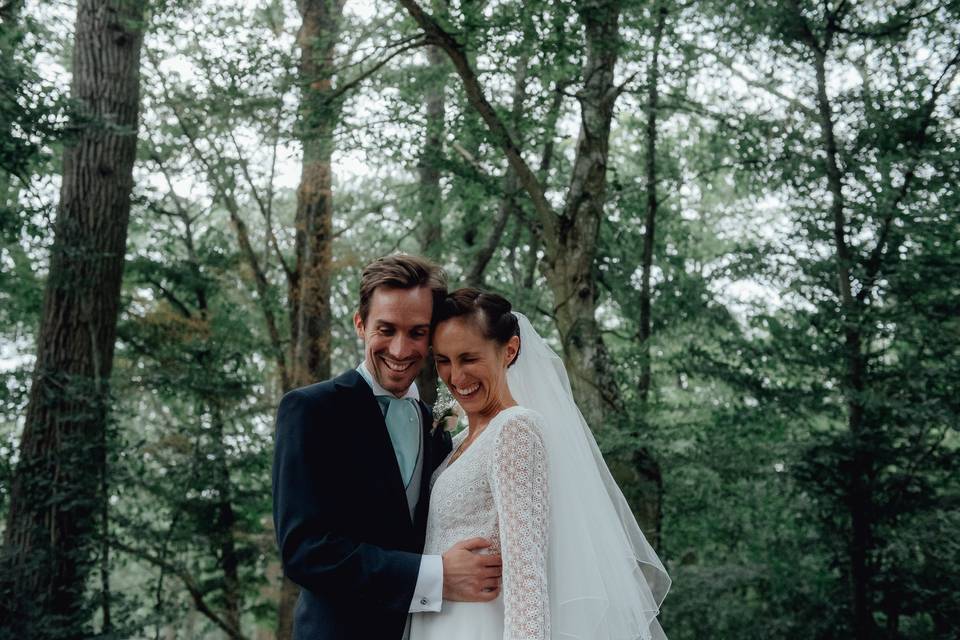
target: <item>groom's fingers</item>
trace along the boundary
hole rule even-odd
[[[502,570],[502,558],[496,554],[485,554],[477,551],[491,547],[490,542],[482,538],[474,538],[461,541],[454,545],[442,556],[444,576],[443,580],[444,600],[482,602],[492,600],[498,596],[500,589],[500,578]]]
[[[485,567],[493,567],[498,568],[502,566],[502,557],[498,554],[478,554],[478,562]]]
[[[490,542],[484,538],[480,537],[466,539],[455,544],[452,548],[462,548],[471,551],[475,551],[491,547]]]
[[[500,592],[500,584],[498,580],[496,581],[483,581],[480,588],[470,600],[480,602],[486,602],[491,601],[497,598]]]
[[[497,564],[483,564],[478,567],[478,575],[484,578],[499,578],[502,574],[502,566],[500,562],[495,563]]]

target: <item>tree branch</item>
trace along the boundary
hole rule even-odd
[[[327,103],[331,103],[337,100],[346,93],[357,86],[366,79],[373,75],[394,58],[402,53],[424,46],[426,43],[426,39],[418,39],[418,40],[399,48],[358,75],[349,81],[338,87],[331,93],[325,97]]]
[[[463,82],[464,88],[469,102],[485,122],[494,140],[501,148],[523,187],[531,199],[542,225],[550,230],[549,237],[556,237],[554,230],[557,224],[557,215],[546,198],[543,187],[523,158],[517,145],[512,136],[486,97],[475,72],[471,67],[463,46],[441,27],[434,18],[425,12],[415,0],[398,0],[424,32],[428,43],[437,45],[447,53]]]
[[[163,298],[175,306],[185,318],[192,318],[192,314],[188,307],[171,291],[164,286],[161,282],[153,278],[147,277],[143,279],[144,281],[159,290]]]
[[[234,628],[212,610],[206,602],[204,593],[199,586],[197,580],[183,568],[176,565],[147,551],[130,546],[114,538],[110,543],[113,547],[130,554],[164,570],[168,573],[178,577],[190,595],[197,610],[210,620],[226,633],[231,640],[248,640],[239,629]]]
[[[810,118],[818,118],[816,110],[802,103],[798,98],[787,95],[776,86],[777,82],[772,78],[759,79],[750,76],[736,67],[737,62],[733,59],[720,53],[715,49],[707,50],[698,48],[698,51],[711,56],[719,63],[726,68],[737,77],[744,81],[747,85],[764,91],[788,104],[792,107]]]
[[[917,6],[918,2],[912,1],[883,24],[873,29],[850,29],[839,26],[835,27],[837,33],[867,38],[883,38],[898,35],[917,21],[932,15],[941,9],[943,5],[937,4],[931,9],[917,14],[903,16],[902,14],[910,12]]]
[[[186,138],[195,158],[206,170],[208,178],[213,184],[219,199],[227,211],[236,234],[241,252],[253,274],[262,313],[267,327],[279,373],[285,389],[289,387],[289,379],[283,345],[272,308],[270,307],[269,282],[250,241],[246,225],[239,213],[239,206],[228,185],[199,148],[196,136],[187,124],[182,114],[170,97],[168,87],[158,69],[154,58],[148,53],[149,58],[160,78],[160,84],[165,98],[177,121],[179,127]],[[207,141],[222,160],[223,155],[212,140]]]
[[[857,294],[857,299],[861,302],[870,295],[881,268],[889,237],[889,233],[898,208],[907,195],[910,185],[915,177],[919,161],[916,157],[927,138],[927,133],[937,101],[949,87],[958,72],[957,66],[960,61],[960,49],[947,64],[934,84],[930,97],[918,110],[922,115],[915,134],[911,137],[914,142],[914,161],[904,176],[903,182],[882,221],[880,233],[876,244],[868,257],[865,268],[865,275],[862,288]],[[950,79],[944,82],[949,75]]]

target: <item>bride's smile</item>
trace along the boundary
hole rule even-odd
[[[485,336],[477,320],[470,316],[462,316],[440,323],[436,328],[432,339],[438,374],[466,413],[472,432],[481,428],[502,409],[516,404],[511,395],[506,380],[506,368],[517,353],[518,339],[501,346],[497,341]]]

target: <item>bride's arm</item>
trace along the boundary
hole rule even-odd
[[[505,610],[504,640],[540,640],[549,638],[549,602],[546,571],[549,499],[545,449],[539,425],[529,415],[510,417],[498,435],[489,470],[493,497],[498,516],[503,566],[503,598]]]

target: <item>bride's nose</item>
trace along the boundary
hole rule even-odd
[[[463,376],[463,372],[461,368],[452,362],[451,367],[451,372],[450,376],[451,382],[454,386],[461,386]]]

